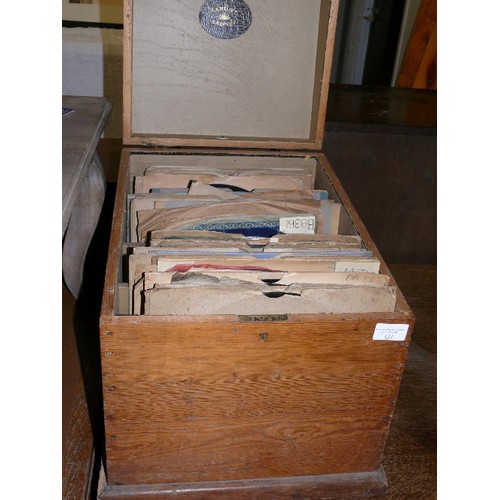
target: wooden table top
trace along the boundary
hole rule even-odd
[[[107,98],[98,97],[62,96],[62,107],[75,110],[62,116],[62,235],[64,236],[72,211],[75,202],[77,198],[98,144],[112,107]]]
[[[406,133],[415,134],[417,131],[419,135],[425,132],[435,134],[437,125],[437,94],[436,90],[341,84],[331,84],[330,87],[326,118],[327,122],[326,127],[337,128],[341,125],[359,125],[353,129],[363,132],[383,127],[390,127],[394,133],[400,133],[406,128]]]

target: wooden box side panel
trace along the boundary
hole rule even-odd
[[[101,311],[101,318],[115,316],[120,300],[119,294],[120,284],[123,280],[122,251],[122,242],[124,241],[125,227],[126,200],[128,191],[130,152],[122,148],[113,213],[109,246],[106,265],[105,278]]]
[[[372,471],[378,469],[398,391],[408,343],[372,341],[374,321],[337,321],[327,322],[294,322],[251,324],[225,323],[183,323],[115,324],[103,325],[101,340],[106,439],[107,475],[109,484],[155,484],[184,482],[234,480]]]

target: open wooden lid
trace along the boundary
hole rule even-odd
[[[338,0],[125,0],[124,51],[124,145],[263,148],[270,149],[301,149],[320,150],[322,145],[338,5]]]

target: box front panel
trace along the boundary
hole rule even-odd
[[[329,322],[312,322],[192,324],[109,325],[103,333],[103,381],[107,443],[108,484],[129,484],[210,481],[374,471],[379,465],[404,363],[406,343],[372,340],[374,321],[333,321]]]

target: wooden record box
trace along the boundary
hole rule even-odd
[[[339,0],[125,0],[124,47],[124,144],[117,187],[100,322],[101,352],[106,446],[104,465],[106,481],[100,498],[259,499],[335,498],[380,494],[387,485],[381,463],[415,318],[321,149]],[[306,285],[303,295],[261,295],[261,284],[215,287],[154,286],[159,302],[147,293],[136,255],[150,252],[149,244],[134,233],[132,202],[147,171],[159,169],[165,174],[185,169],[200,175],[223,171],[240,179],[250,171],[267,176],[269,184],[282,182],[278,176],[290,170],[307,172],[311,191],[320,195],[322,235],[299,238],[360,243],[356,249],[328,249],[322,257],[291,256],[290,264],[300,271],[316,260],[326,261],[327,271],[316,270],[315,279],[347,280],[343,285]],[[166,249],[159,247],[143,269],[157,276],[172,268],[160,266]],[[280,233],[265,240],[274,250],[280,241],[296,244],[296,235],[285,235],[280,217]],[[269,190],[252,193],[252,211]],[[264,263],[274,270],[287,258]],[[205,257],[217,261],[208,242]],[[236,262],[224,252],[217,262]],[[303,244],[305,255],[319,242]],[[145,198],[152,198],[155,189],[144,188]],[[358,288],[348,281],[368,281]],[[220,188],[217,183],[207,184],[205,189]],[[143,289],[136,290],[141,275]]]

